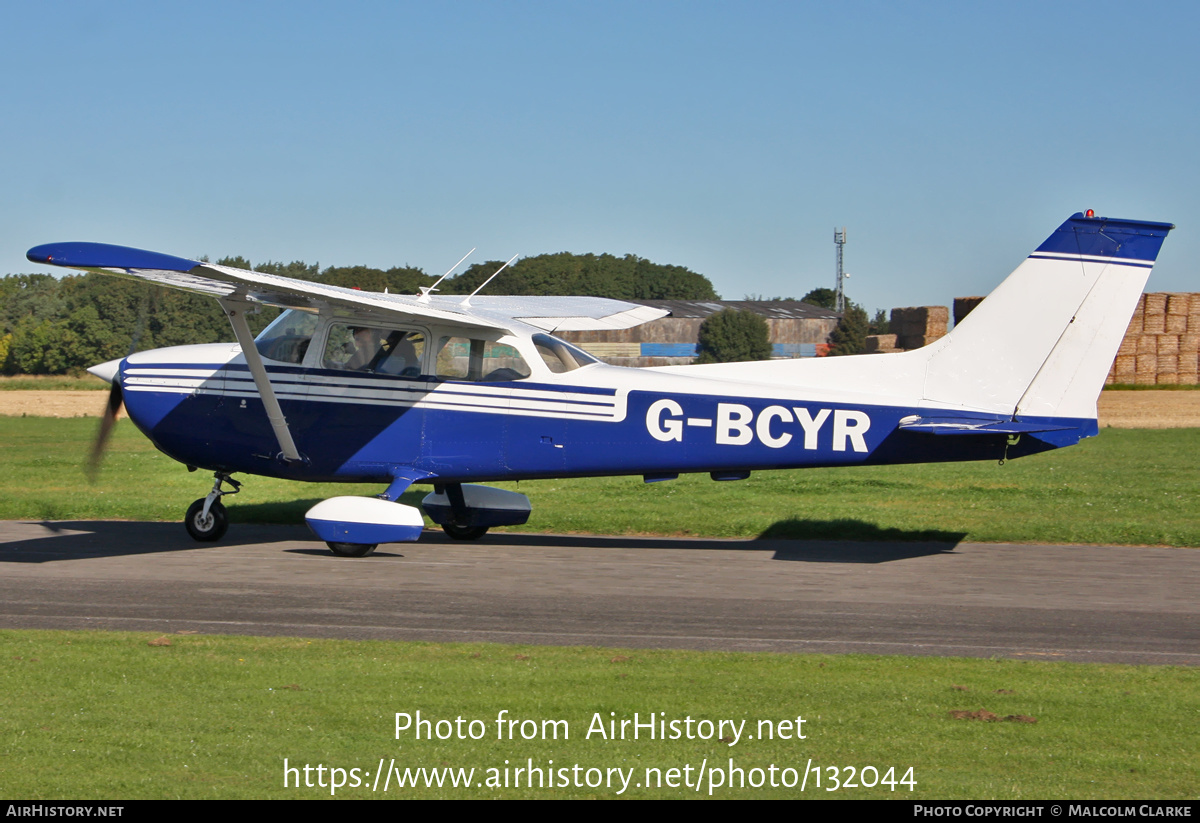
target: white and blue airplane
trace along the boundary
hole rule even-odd
[[[715,480],[736,480],[766,469],[1016,458],[1076,443],[1097,434],[1097,398],[1170,224],[1096,217],[1090,209],[1066,220],[950,334],[919,350],[866,356],[634,369],[610,366],[552,335],[559,330],[625,329],[667,314],[657,309],[603,298],[443,296],[426,289],[416,296],[370,293],[243,270],[120,246],[73,242],[37,246],[26,255],[32,261],[142,280],[215,297],[231,322],[238,344],[189,345],[136,353],[91,370],[111,382],[110,419],[123,402],[133,423],[163,452],[191,468],[215,472],[212,490],[189,508],[184,523],[195,540],[219,540],[228,524],[221,496],[238,491],[234,472],[299,480],[379,483],[387,488],[376,498],[345,496],[325,500],[306,512],[309,528],[339,556],[365,556],[381,543],[416,541],[424,528],[420,509],[395,502],[412,483],[434,485],[421,508],[453,538],[476,539],[493,526],[524,524],[530,516],[530,501],[522,494],[478,484],[519,479],[641,474],[647,482],[669,480],[688,472],[707,472]],[[263,305],[287,309],[255,339],[245,317]]]

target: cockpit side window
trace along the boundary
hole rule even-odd
[[[449,336],[443,336],[439,342],[436,369],[437,377],[448,380],[460,380],[472,382],[498,382],[525,379],[532,373],[522,355],[512,346],[484,339]]]
[[[283,313],[260,333],[255,342],[256,347],[262,357],[279,362],[300,364],[303,360],[319,323],[319,316],[313,313],[294,310],[288,310]]]
[[[410,377],[420,376],[425,343],[425,335],[418,331],[367,326],[336,324],[330,327],[322,360],[323,368]]]

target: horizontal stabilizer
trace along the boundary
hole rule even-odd
[[[1030,423],[1008,420],[987,421],[976,418],[923,417],[902,421],[899,425],[898,430],[938,435],[998,435],[1021,434],[1068,430],[1073,427],[1038,423]]]

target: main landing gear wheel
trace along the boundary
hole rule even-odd
[[[455,525],[448,523],[444,523],[441,527],[447,535],[453,539],[466,541],[477,540],[487,533],[488,526],[464,527]]]
[[[215,541],[219,539],[226,533],[228,526],[228,518],[225,508],[219,500],[213,502],[205,519],[202,515],[206,498],[202,498],[193,502],[189,507],[185,516],[185,527],[194,540],[205,542]]]
[[[378,544],[361,544],[334,542],[327,542],[327,545],[334,554],[340,557],[364,557],[372,553],[376,548]]]

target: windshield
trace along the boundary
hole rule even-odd
[[[302,361],[320,320],[317,314],[295,310],[287,310],[258,335],[255,344],[257,349],[262,356],[275,361],[298,364]]]

